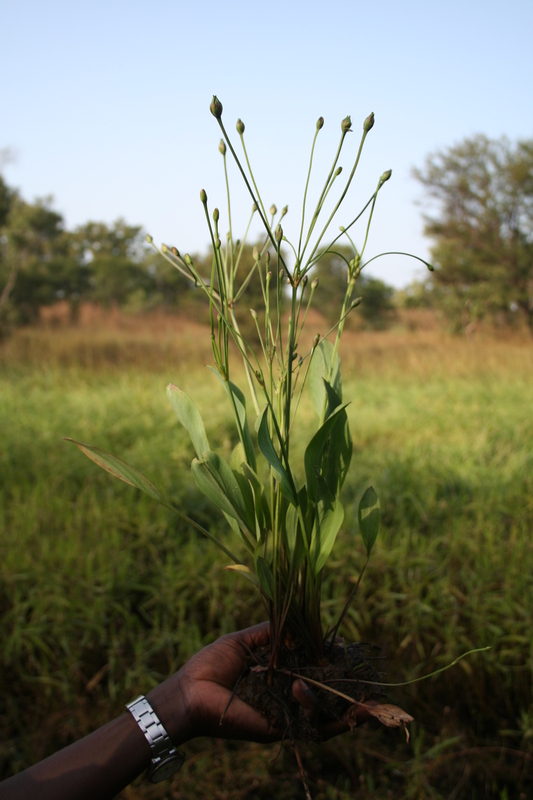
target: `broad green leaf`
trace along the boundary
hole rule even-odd
[[[378,535],[380,526],[380,506],[379,499],[373,487],[369,486],[365,491],[360,501],[358,511],[358,518],[360,531],[366,548],[367,554],[369,556]]]
[[[247,536],[242,530],[234,516],[230,516],[227,512],[222,512],[228,524],[233,532],[243,543],[253,555],[254,547],[250,540]]]
[[[247,463],[256,471],[256,461],[255,452],[249,429],[247,420],[245,396],[239,387],[235,385],[232,381],[224,380],[217,370],[210,366],[208,368],[215,374],[222,384],[231,401],[235,416],[240,439],[243,445],[245,455]]]
[[[212,451],[202,453],[202,460],[194,459],[192,463],[193,475],[197,484],[207,497],[219,507],[223,512],[236,519],[249,532],[255,534],[255,525],[250,525],[250,521],[247,517],[246,504],[236,478],[228,464],[222,457]]]
[[[348,404],[344,404],[337,407],[326,420],[315,434],[307,446],[304,457],[304,461],[306,476],[306,482],[309,494],[312,500],[316,501],[318,493],[318,487],[317,478],[321,471],[323,451],[329,436],[347,405]]]
[[[165,504],[165,501],[160,492],[155,488],[151,482],[142,475],[139,471],[120,459],[99,448],[78,442],[71,438],[65,436],[65,441],[73,442],[89,458],[103,469],[124,482],[136,488],[141,490],[157,501]]]
[[[259,580],[255,574],[247,566],[240,564],[233,564],[225,567],[226,570],[234,571],[242,575],[252,582],[256,587],[260,588],[261,586]]]
[[[326,392],[324,381],[327,381],[333,388],[338,397],[342,400],[342,386],[340,364],[340,358],[337,354],[332,368],[332,363],[334,348],[333,344],[327,340],[322,340],[317,347],[312,356],[308,376],[308,385],[312,400],[320,419],[323,413],[326,400]]]
[[[329,488],[334,496],[338,496],[347,476],[353,452],[353,444],[350,431],[347,413],[344,409],[339,415],[338,421],[334,426],[331,432],[329,445],[324,472],[324,477]]]
[[[263,592],[272,602],[274,598],[273,580],[272,571],[268,563],[262,556],[258,556],[255,561],[257,574]]]
[[[199,412],[189,397],[181,390],[172,384],[169,384],[166,391],[169,401],[181,424],[185,427],[189,434],[198,458],[201,459],[203,453],[210,450],[203,421]]]
[[[296,499],[288,475],[275,450],[268,428],[268,406],[266,406],[261,415],[258,431],[258,444],[261,451],[273,469],[281,485],[282,491],[285,496],[293,505],[296,505]]]
[[[344,509],[339,500],[332,495],[323,479],[319,477],[318,483],[319,491],[319,500],[316,506],[314,527],[312,532],[310,553],[311,557],[311,564],[314,577],[318,574],[324,566],[331,552],[344,518]]]
[[[289,563],[296,571],[300,567],[305,553],[305,549],[298,512],[298,510],[294,505],[289,504],[287,509],[285,521],[285,540]]]

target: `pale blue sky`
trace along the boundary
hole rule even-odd
[[[347,223],[371,193],[382,171],[391,167],[394,174],[380,196],[366,257],[384,250],[408,250],[426,257],[428,244],[422,235],[421,209],[413,202],[423,196],[410,174],[412,166],[422,166],[426,154],[480,132],[492,137],[532,138],[533,0],[440,0],[293,2],[188,2],[117,0],[72,3],[59,0],[2,0],[0,34],[0,148],[12,148],[17,161],[4,167],[5,178],[28,199],[52,193],[70,228],[91,219],[110,222],[120,216],[152,233],[156,241],[176,244],[182,252],[203,250],[208,240],[198,192],[205,187],[211,206],[219,205],[224,219],[224,197],[218,127],[208,110],[214,92],[224,103],[224,121],[231,134],[238,116],[245,121],[247,145],[265,202],[291,207],[284,229],[289,237],[296,238],[307,160],[317,117],[326,117],[315,162],[317,179],[326,174],[337,143],[342,117],[351,114],[355,132],[340,163],[348,170],[365,116],[374,110],[377,121],[367,140],[359,176],[337,224]],[[394,257],[372,263],[372,273],[397,286],[406,285],[418,271],[417,263]],[[236,191],[233,227],[244,229],[251,202]],[[362,242],[362,227],[354,236]]]

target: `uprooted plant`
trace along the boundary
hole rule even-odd
[[[362,134],[349,175],[336,200],[331,201],[343,170],[338,162],[352,128],[350,116],[342,120],[339,146],[310,217],[307,206],[315,145],[325,120],[318,120],[312,145],[300,219],[293,242],[286,237],[281,223],[289,211],[286,206],[279,215],[274,205],[267,211],[252,172],[244,140],[244,123],[236,122],[244,159],[239,158],[222,122],[222,105],[215,96],[210,107],[223,133],[219,148],[223,158],[228,196],[226,243],[221,242],[219,209],[209,213],[206,191],[200,193],[212,245],[211,275],[202,275],[189,255],[181,255],[177,248],[163,245],[160,253],[205,294],[209,305],[214,366],[210,368],[223,387],[233,412],[238,441],[229,461],[211,449],[203,420],[192,400],[172,383],[166,390],[172,407],[190,436],[196,454],[191,469],[198,487],[222,512],[240,548],[238,553],[188,516],[186,521],[214,541],[231,561],[229,568],[255,583],[266,605],[271,625],[271,647],[264,662],[252,664],[250,673],[269,687],[298,675],[334,701],[359,705],[380,681],[360,645],[339,645],[338,630],[355,594],[380,529],[379,498],[371,485],[364,491],[358,507],[358,522],[367,555],[360,574],[334,625],[325,631],[321,610],[321,588],[324,570],[345,516],[340,496],[350,465],[352,442],[342,387],[339,349],[346,318],[361,301],[355,294],[378,194],[391,176],[390,170],[383,173],[364,207],[326,244],[328,230],[346,198],[359,163],[365,141],[375,122],[373,113],[364,120]],[[324,255],[335,253],[346,265],[346,290],[336,325],[323,335],[316,335],[307,353],[302,335],[308,313],[318,289],[312,270]],[[265,240],[253,250],[253,265],[243,272],[245,238],[234,240],[227,166],[228,153],[233,157],[253,203],[252,216],[259,215]],[[95,447],[76,443],[85,454],[116,477],[140,489],[183,517],[144,476],[121,460]],[[302,465],[296,455],[291,436],[304,390],[310,394],[319,421],[306,446]],[[251,280],[260,282],[264,308],[250,310],[255,326],[255,337],[242,335],[235,307],[244,302]],[[374,715],[387,725],[404,725],[411,717],[392,706],[374,705]],[[292,738],[313,737],[287,716],[287,699],[280,698],[278,712]],[[357,250],[349,231],[367,212],[363,246]],[[236,350],[243,362],[247,392],[233,381]],[[248,425],[247,395],[256,412],[255,436]],[[346,246],[336,245],[340,239],[351,248],[351,257],[346,257]],[[337,660],[335,676],[326,671]],[[344,684],[333,682],[342,670]],[[343,713],[343,706],[333,706],[333,714]],[[277,714],[264,706],[265,713]]]

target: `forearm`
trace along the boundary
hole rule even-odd
[[[151,756],[150,748],[142,732],[130,713],[126,713],[89,735],[32,767],[0,784],[0,800],[74,800],[111,800],[149,766]]]

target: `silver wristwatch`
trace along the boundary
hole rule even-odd
[[[168,779],[181,768],[185,760],[185,753],[177,749],[174,745],[150,704],[145,697],[141,695],[126,706],[133,716],[146,738],[150,746],[152,754],[151,764],[146,773],[146,777],[150,782],[155,783]]]

